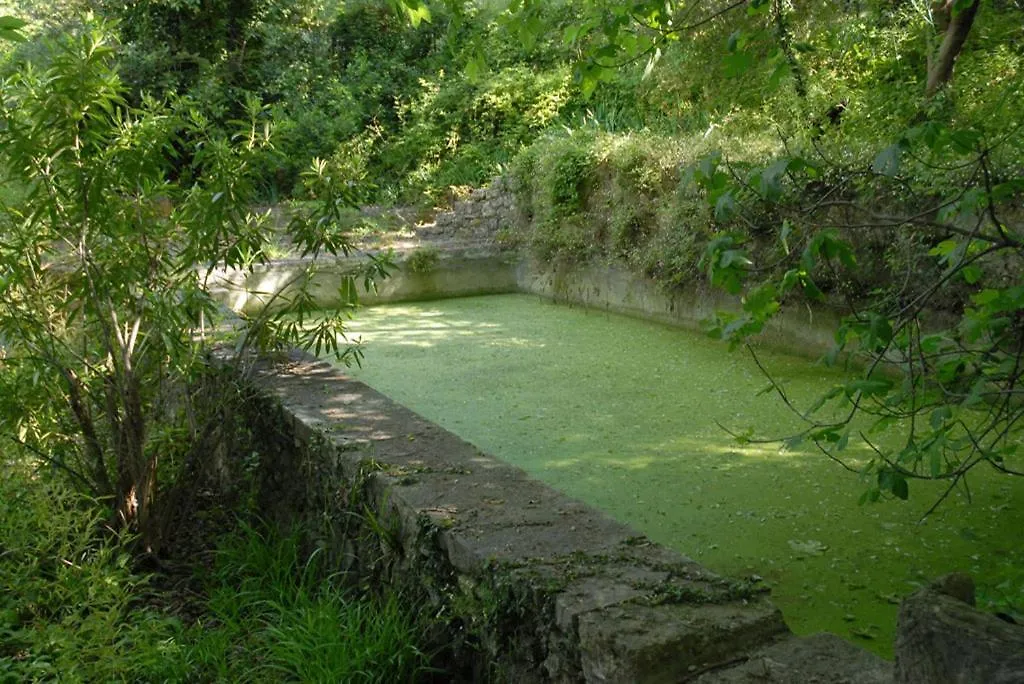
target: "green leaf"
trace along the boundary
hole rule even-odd
[[[940,429],[952,416],[952,409],[948,406],[942,406],[933,411],[930,417],[930,424],[933,429],[936,430]]]
[[[24,28],[27,24],[27,22],[16,17],[10,16],[0,16],[0,30],[9,31],[16,31]]]
[[[960,272],[965,281],[969,284],[975,284],[981,280],[982,276],[982,270],[977,264],[972,264],[962,268]]]
[[[465,74],[467,79],[472,83],[479,82],[488,71],[488,67],[485,56],[482,50],[478,49],[472,54],[465,67]]]
[[[909,488],[908,483],[905,477],[898,473],[894,473],[891,489],[892,493],[898,498],[902,500],[907,500],[909,495]]]
[[[873,313],[869,325],[869,332],[872,338],[878,342],[882,346],[889,344],[892,340],[893,332],[891,325],[888,319],[880,314]]]
[[[888,379],[859,379],[846,383],[845,388],[847,396],[852,396],[857,393],[865,397],[887,394],[893,386],[893,381]]]
[[[423,0],[400,0],[405,12],[414,28],[418,27],[424,21],[429,23],[431,20],[431,13],[429,8]]]
[[[792,234],[792,225],[788,219],[785,219],[780,230],[780,241],[786,254],[790,254],[790,248],[787,239]]]
[[[931,478],[936,478],[940,477],[943,471],[943,461],[941,452],[937,449],[932,449],[929,454],[929,470]]]
[[[767,84],[767,88],[772,91],[777,90],[783,79],[791,73],[791,68],[789,63],[782,59],[775,67],[769,77]]]
[[[727,52],[734,53],[742,49],[746,41],[741,30],[737,29],[727,38],[726,46]]]
[[[752,66],[754,62],[754,56],[748,52],[744,51],[730,53],[723,58],[723,62],[725,66],[724,72],[726,76],[732,78],[740,76],[747,72]]]
[[[721,153],[716,151],[708,155],[701,160],[698,165],[697,170],[705,182],[710,181],[715,174],[717,167],[721,160]]]
[[[812,415],[822,408],[826,403],[844,394],[844,386],[838,385],[832,388],[826,393],[818,398],[805,413],[806,417]]]
[[[837,451],[842,451],[846,449],[848,445],[849,441],[849,431],[845,430],[842,434],[835,447]]]
[[[778,294],[776,288],[770,283],[766,283],[748,293],[743,299],[743,309],[748,312],[759,318],[765,318],[775,313],[779,308],[779,303],[777,299]]]
[[[731,217],[735,209],[736,201],[731,191],[727,191],[720,196],[715,203],[714,213],[717,220],[724,221]]]
[[[886,176],[893,177],[898,174],[900,168],[902,155],[902,146],[898,143],[889,146],[882,150],[875,158],[872,165],[872,170],[876,173]]]
[[[982,136],[979,131],[967,129],[968,130],[958,130],[951,133],[949,137],[951,147],[956,151],[965,154],[967,154],[975,151]]]
[[[952,239],[948,239],[941,242],[930,250],[928,255],[948,258],[960,244],[957,240]]]
[[[990,195],[991,201],[995,203],[1007,201],[1012,198],[1017,194],[1024,191],[1024,177],[1020,177],[1009,181],[998,184],[992,188]]]

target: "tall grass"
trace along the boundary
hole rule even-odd
[[[206,587],[203,616],[190,625],[158,606],[175,602],[155,596],[148,577],[133,570],[126,540],[104,530],[104,510],[94,502],[42,477],[21,463],[6,460],[0,448],[0,683],[48,681],[274,682],[287,681],[359,682],[410,682],[426,671],[427,659],[418,644],[420,634],[414,620],[397,598],[370,599],[342,590],[325,569],[318,554],[303,557],[297,535],[279,536],[247,526],[226,535],[211,570],[201,571]]]
[[[417,645],[419,635],[416,625],[395,596],[382,600],[356,599],[340,587],[325,571],[319,555],[303,556],[297,534],[282,536],[245,525],[218,550],[216,563],[208,579],[208,617],[191,631],[194,640],[189,652],[195,668],[205,676],[225,681],[256,682],[285,680],[347,682],[393,682],[412,681],[426,669],[427,658]]]

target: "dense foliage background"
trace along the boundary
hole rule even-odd
[[[1019,476],[1024,358],[1024,120],[1024,4],[1019,0],[745,0],[729,1],[533,0],[183,0],[17,1],[0,17],[0,231],[0,416],[5,460],[47,464],[0,485],[72,486],[101,501],[101,513],[67,525],[72,537],[101,521],[155,556],[189,500],[176,494],[197,483],[196,457],[215,440],[224,407],[203,405],[202,380],[215,339],[204,334],[217,312],[194,265],[250,267],[272,256],[267,203],[295,202],[288,231],[301,252],[348,253],[353,247],[341,217],[361,204],[444,206],[498,174],[509,175],[525,216],[501,236],[546,261],[571,265],[593,260],[621,262],[672,290],[706,281],[738,296],[738,307],[709,323],[712,334],[741,345],[783,307],[821,299],[845,314],[829,363],[850,363],[857,377],[827,391],[817,406],[793,408],[808,424],[790,443],[809,439],[831,457],[872,477],[865,501],[908,496],[913,478],[944,479],[954,491],[978,465]],[[86,559],[85,572],[113,572],[106,584],[129,588],[139,579],[121,570],[120,543],[73,548],[32,524],[88,506],[62,489],[27,502],[36,511],[51,497],[57,510],[9,523],[63,558]],[[57,617],[40,584],[38,602],[0,604],[12,647],[1,662],[19,675],[58,667],[25,624]],[[304,297],[300,287],[283,303],[300,317],[249,320],[243,347],[300,342],[339,349],[339,324],[303,332]],[[166,639],[177,627],[148,612],[117,649],[144,638]],[[877,456],[866,466],[849,464],[842,453],[850,440],[863,440]],[[128,599],[115,591],[103,600],[122,616]],[[106,606],[65,621],[107,620]],[[3,572],[30,573],[4,552]],[[853,427],[856,413],[872,417],[872,431]],[[767,370],[770,390],[789,400]]]

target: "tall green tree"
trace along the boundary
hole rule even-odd
[[[265,213],[254,212],[253,160],[271,141],[271,125],[257,101],[248,102],[246,118],[234,121],[229,135],[211,131],[207,121],[183,99],[168,104],[146,98],[141,107],[129,106],[116,67],[116,47],[108,25],[92,22],[52,43],[48,69],[40,72],[25,64],[0,83],[0,168],[10,191],[0,205],[0,366],[0,430],[111,506],[115,524],[139,532],[146,546],[155,552],[173,515],[167,493],[213,451],[220,434],[218,416],[200,413],[192,387],[210,365],[210,352],[217,340],[212,327],[223,317],[207,286],[211,268],[250,268],[266,260],[273,236]],[[354,360],[358,351],[341,343],[342,317],[327,318],[307,330],[302,319],[310,306],[306,280],[301,278],[275,301],[275,313],[244,320],[236,338],[239,353],[252,345],[299,344],[328,348],[344,360]],[[348,252],[350,245],[333,220],[346,202],[346,189],[320,161],[304,175],[320,204],[293,219],[288,231],[298,248],[308,254]],[[173,163],[182,149],[188,151],[188,166]]]

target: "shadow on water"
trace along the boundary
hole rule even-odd
[[[968,570],[981,582],[983,599],[1006,582],[1020,586],[1024,555],[1019,543],[1024,523],[1024,483],[981,472],[971,482],[972,502],[960,491],[923,524],[918,521],[943,489],[930,483],[915,484],[910,501],[861,506],[856,502],[866,483],[814,451],[783,451],[775,444],[737,444],[716,423],[740,430],[753,426],[774,437],[792,433],[800,423],[775,396],[755,396],[767,383],[750,358],[700,335],[624,317],[558,306],[527,296],[507,295],[375,308],[363,311],[350,330],[367,342],[364,368],[351,370],[357,377],[484,450],[605,511],[661,542],[725,574],[762,577],[796,633],[828,630],[858,640],[881,655],[890,655],[898,599],[933,577],[954,570]],[[800,359],[765,352],[762,359],[797,401],[806,403],[842,379],[840,373]]]

